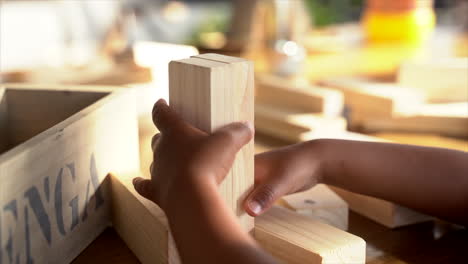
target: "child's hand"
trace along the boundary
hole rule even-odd
[[[255,187],[245,200],[244,205],[245,210],[252,216],[259,215],[272,206],[276,200],[280,198],[284,195],[306,190],[320,182],[322,177],[322,166],[321,166],[318,142],[311,141],[306,143],[289,146],[272,151],[259,154],[255,156]]]
[[[178,199],[180,195],[196,195],[196,190],[212,184],[216,185],[221,183],[232,166],[236,153],[252,139],[254,131],[250,123],[233,123],[225,126],[210,134],[204,132],[186,123],[168,106],[164,100],[158,100],[153,109],[153,121],[161,133],[154,136],[152,142],[152,147],[154,155],[151,167],[151,180],[136,177],[133,182],[135,188],[139,194],[157,203],[165,212],[171,200]]]

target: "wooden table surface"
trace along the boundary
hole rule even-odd
[[[349,211],[349,232],[363,238],[367,243],[367,263],[373,264],[406,263],[423,263],[427,264],[440,263],[450,263],[457,264],[468,263],[468,230],[441,222],[428,222],[395,229],[389,229],[351,211]],[[140,263],[117,234],[113,228],[108,228],[72,263],[77,264],[110,263],[118,264],[125,263]],[[464,150],[468,150],[468,141],[448,139],[435,136],[420,136],[400,134],[381,134],[382,137],[403,143],[411,143],[425,145],[445,146]],[[141,147],[140,154],[142,168],[149,167],[152,158],[150,146],[151,135],[155,133],[155,130],[149,129],[139,134]],[[256,152],[260,152],[284,145],[286,143],[261,135],[256,135]],[[148,175],[148,169],[143,169],[143,174]]]

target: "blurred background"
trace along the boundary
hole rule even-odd
[[[82,89],[93,89],[97,86],[106,85],[137,91],[140,133],[140,153],[142,173],[149,177],[148,168],[153,159],[150,141],[156,131],[151,121],[151,109],[156,100],[168,97],[168,62],[203,53],[216,53],[247,58],[255,62],[255,139],[256,153],[289,144],[320,138],[336,138],[373,141],[384,141],[449,148],[468,151],[468,0],[192,0],[175,1],[159,0],[0,0],[0,88],[11,83],[19,83],[27,87],[38,87],[80,85]],[[356,214],[350,214],[350,232],[363,237],[367,243],[367,263],[466,263],[466,231],[451,232],[454,228],[448,224],[433,225],[428,223],[390,231]],[[0,115],[10,102],[0,91]],[[413,218],[404,225],[427,220],[427,217]],[[102,245],[110,245],[119,238],[113,236]],[[5,110],[1,121],[10,121]],[[112,252],[105,247],[98,252]],[[0,121],[0,135],[4,127]]]
[[[468,137],[468,1],[462,0],[276,0],[227,1],[215,0],[87,0],[83,1],[63,0],[43,1],[3,0],[0,4],[0,82],[130,86],[140,88],[140,114],[148,113],[154,101],[161,97],[167,97],[167,64],[170,60],[179,59],[198,53],[212,52],[248,58],[254,61],[256,70],[257,130],[283,140],[302,141],[342,130],[367,133],[393,132],[416,133],[463,138]],[[322,89],[339,91],[342,100],[334,101],[332,111],[313,106],[312,98]],[[288,127],[282,132],[270,124],[275,121],[301,127],[302,133],[292,133]]]

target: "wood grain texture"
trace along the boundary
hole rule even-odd
[[[347,202],[352,210],[377,222],[389,228],[394,228],[433,220],[433,218],[405,207],[395,204],[391,202],[376,198],[355,193],[335,187],[331,187],[335,192]]]
[[[317,113],[305,113],[301,111],[284,109],[267,105],[256,103],[255,112],[255,124],[256,130],[291,142],[298,142],[305,141],[312,137],[315,134],[323,134],[338,133],[346,131],[346,120],[342,117],[332,117]]]
[[[82,103],[78,102],[84,95],[77,91],[77,100],[73,97],[74,92],[68,89],[42,92],[53,98],[61,98],[60,107],[56,108],[49,104],[57,101],[48,101],[46,96],[41,97],[41,91],[7,87],[8,115],[8,129],[21,127],[21,143],[0,156],[0,259],[6,263],[13,258],[18,258],[19,263],[68,263],[74,258],[110,224],[110,210],[111,200],[107,175],[112,171],[118,173],[126,173],[139,170],[137,124],[135,106],[135,100],[131,91],[110,93],[100,98],[99,93],[89,89],[88,93],[95,99]],[[47,128],[43,127],[39,120],[54,126]],[[27,125],[17,123],[31,121],[30,132]],[[20,95],[24,95],[25,101],[21,100]],[[64,112],[69,113],[68,117],[63,116]],[[67,99],[71,108],[66,107]],[[29,101],[32,105],[22,105]],[[49,111],[44,108],[50,108],[56,111]]]
[[[288,195],[282,198],[288,206],[288,208],[292,208],[295,212],[312,218],[319,221],[333,226],[342,230],[347,230],[348,226],[348,204],[327,186],[323,184],[319,184],[306,191]]]
[[[142,263],[166,263],[175,264],[181,262],[174,243],[168,241],[172,240],[167,219],[163,211],[155,204],[137,194],[133,187],[132,180],[136,175],[132,174],[125,175],[120,175],[116,176],[112,175],[111,180],[113,205],[112,206],[112,222],[114,227],[118,233],[124,240],[128,246]]]
[[[253,123],[254,116],[253,101],[253,63],[243,59],[214,54],[204,54],[195,56],[189,59],[171,62],[169,66],[169,89],[170,105],[185,121],[206,132],[210,133],[224,125],[238,121],[249,121]],[[242,208],[242,201],[254,184],[253,166],[254,156],[253,141],[242,148],[236,158],[230,171],[220,187],[220,191],[228,205],[234,211],[245,230],[249,231],[253,229],[254,222],[252,217],[248,216]]]
[[[331,89],[310,85],[299,80],[288,80],[288,79],[271,75],[261,75],[256,78],[256,103],[284,109],[301,111],[305,113],[318,113],[328,117],[340,117],[343,111],[344,105],[343,93],[335,89]]]
[[[337,89],[343,92],[345,104],[351,114],[362,116],[366,118],[391,118],[394,113],[398,111],[409,113],[413,112],[424,100],[424,96],[417,92],[391,84],[383,84],[352,78],[341,78],[321,81],[320,84],[326,87]],[[359,125],[360,118],[354,118],[353,122],[357,122],[356,125]]]
[[[286,209],[275,206],[256,219],[255,233],[255,237],[262,247],[276,257],[286,263],[294,264],[319,263],[365,263],[365,252],[366,244],[364,240],[354,235],[299,214],[290,211]]]
[[[425,133],[431,133],[450,136],[468,138],[468,103],[461,103],[435,104],[427,104],[421,105],[417,111],[410,115],[403,115],[405,114],[395,115],[390,118],[369,118],[361,120],[360,125],[361,130],[368,133],[383,132],[402,132]]]

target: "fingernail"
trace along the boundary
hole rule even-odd
[[[243,124],[247,126],[250,130],[250,131],[254,132],[254,127],[252,123],[253,122],[248,121],[244,121]]]
[[[165,99],[162,98],[160,99],[155,103],[158,105],[163,104],[167,104],[167,101],[166,103]]]
[[[262,209],[259,203],[255,201],[250,201],[249,203],[249,207],[252,212],[257,215],[260,214],[260,213]]]

